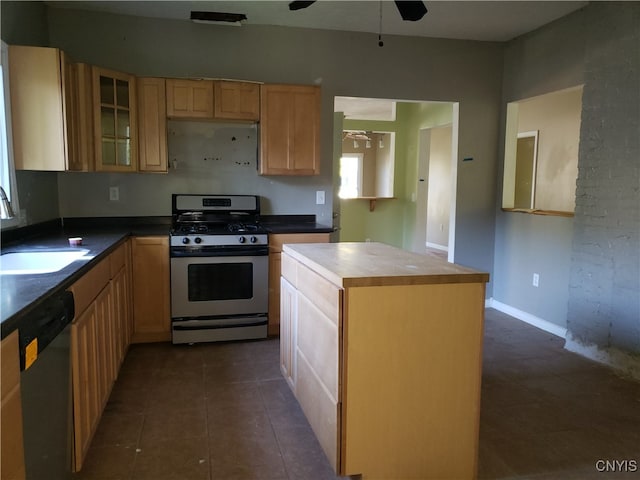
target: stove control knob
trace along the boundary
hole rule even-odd
[[[258,240],[256,236],[251,236],[250,238],[250,242],[252,243],[256,243]]]
[[[238,239],[239,243],[244,244],[246,242],[246,238],[244,236],[240,236]]]
[[[182,243],[185,244],[185,245],[190,243],[190,239],[187,237],[185,237],[182,239]]]
[[[194,240],[194,241],[196,244],[200,244],[202,241],[201,237],[196,237]]]

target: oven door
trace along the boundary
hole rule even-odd
[[[268,255],[247,255],[245,256],[216,256],[174,257],[170,258],[171,268],[171,302],[172,318],[190,318],[253,314],[266,314],[268,310]]]

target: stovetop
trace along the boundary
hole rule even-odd
[[[236,222],[228,223],[189,222],[188,222],[176,222],[171,231],[171,235],[218,235],[241,234],[266,234],[267,230],[257,222],[253,223],[240,223]]]
[[[172,208],[173,218],[171,235],[177,236],[251,235],[267,234],[266,230],[259,223],[260,205],[259,196],[241,195],[211,195],[189,194],[173,194],[172,199]]]

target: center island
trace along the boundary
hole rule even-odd
[[[471,479],[476,477],[477,469],[485,286],[489,274],[447,262],[435,256],[412,253],[382,243],[362,243],[284,244],[282,252],[280,357],[281,369],[331,464],[338,475],[362,475],[362,479]]]

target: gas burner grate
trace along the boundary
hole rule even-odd
[[[259,227],[259,226],[255,224],[235,223],[231,223],[227,227],[230,232],[238,233],[245,232],[254,232],[258,231]]]
[[[194,223],[192,224],[186,224],[178,225],[176,229],[175,229],[178,233],[183,234],[202,233],[206,233],[210,230],[206,224],[198,224]]]

